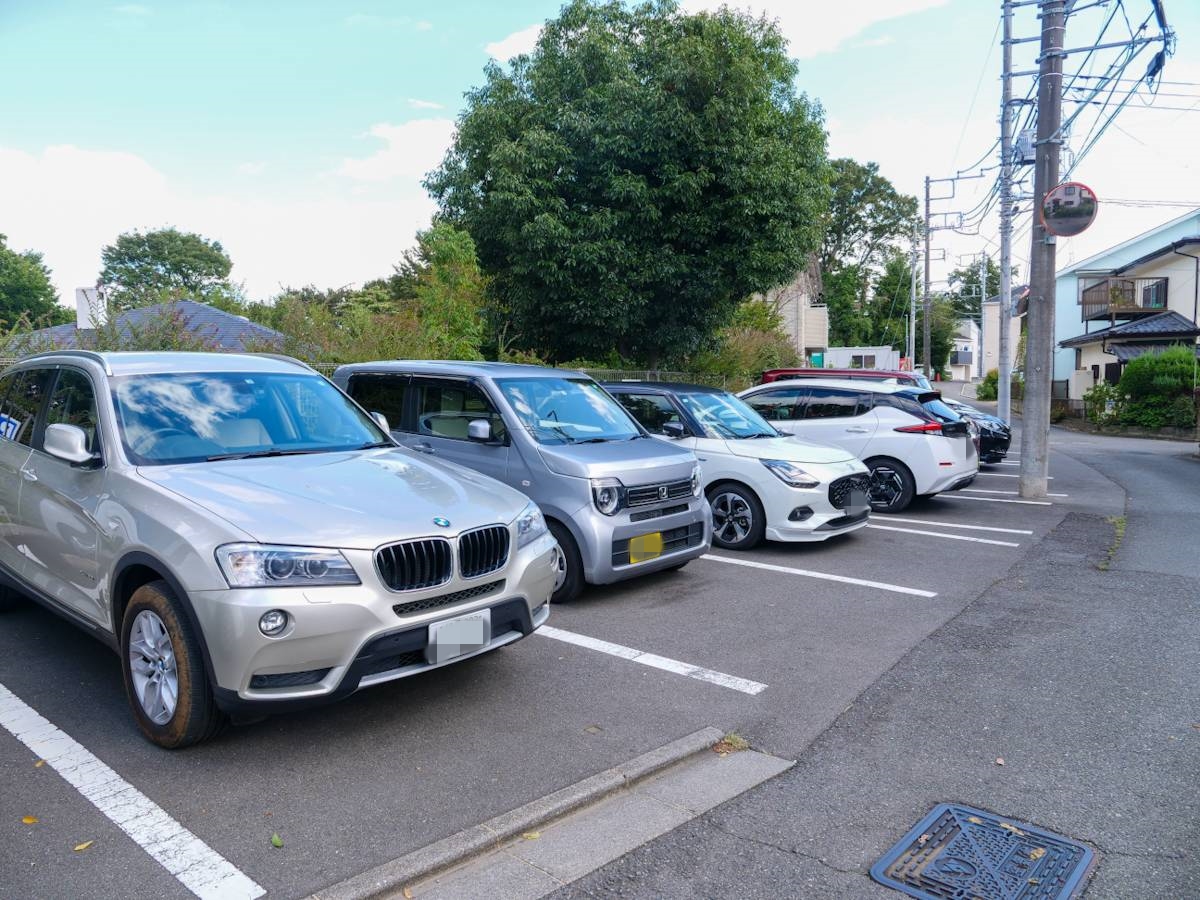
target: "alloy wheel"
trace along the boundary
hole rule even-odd
[[[137,614],[130,632],[128,663],[135,694],[144,713],[155,724],[164,725],[172,719],[178,702],[179,680],[173,645],[166,627],[161,618],[152,611],[144,609]]]
[[[744,540],[753,528],[753,512],[750,506],[741,495],[733,492],[722,492],[713,497],[711,503],[714,533],[724,541],[731,544]]]
[[[870,500],[890,508],[904,492],[904,482],[902,477],[896,469],[885,465],[880,465],[873,468],[871,472]]]

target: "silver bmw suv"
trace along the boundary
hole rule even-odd
[[[206,739],[230,718],[246,719],[345,696],[362,687],[409,676],[515,642],[546,622],[558,564],[558,549],[537,506],[521,493],[486,476],[400,448],[379,425],[322,376],[293,359],[252,355],[59,351],[27,358],[0,378],[0,608],[28,595],[96,635],[119,652],[129,704],[144,735],[171,749]]]

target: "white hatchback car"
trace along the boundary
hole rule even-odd
[[[940,393],[898,384],[842,379],[813,379],[804,381],[776,382],[750,388],[738,395],[775,427],[810,440],[839,446],[862,460],[871,471],[871,508],[878,512],[897,513],[906,508],[916,496],[929,496],[966,487],[978,474],[979,458],[969,424],[940,400]]]
[[[869,473],[867,467],[847,451],[781,434],[738,398],[722,390],[702,386],[656,382],[623,382],[604,385],[651,434],[693,450],[701,462],[701,476],[713,516],[713,543],[727,549],[748,550],[765,538],[781,541],[820,541],[865,527],[869,516]]]

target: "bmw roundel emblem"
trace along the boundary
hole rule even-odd
[[[440,517],[434,517],[432,521],[437,527],[447,528],[451,526],[451,522],[446,518],[438,516]]]

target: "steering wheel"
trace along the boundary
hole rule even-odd
[[[175,435],[186,437],[193,437],[178,428],[168,427],[148,432],[131,444],[130,447],[135,453],[141,454],[154,443],[158,443],[168,436]]]

